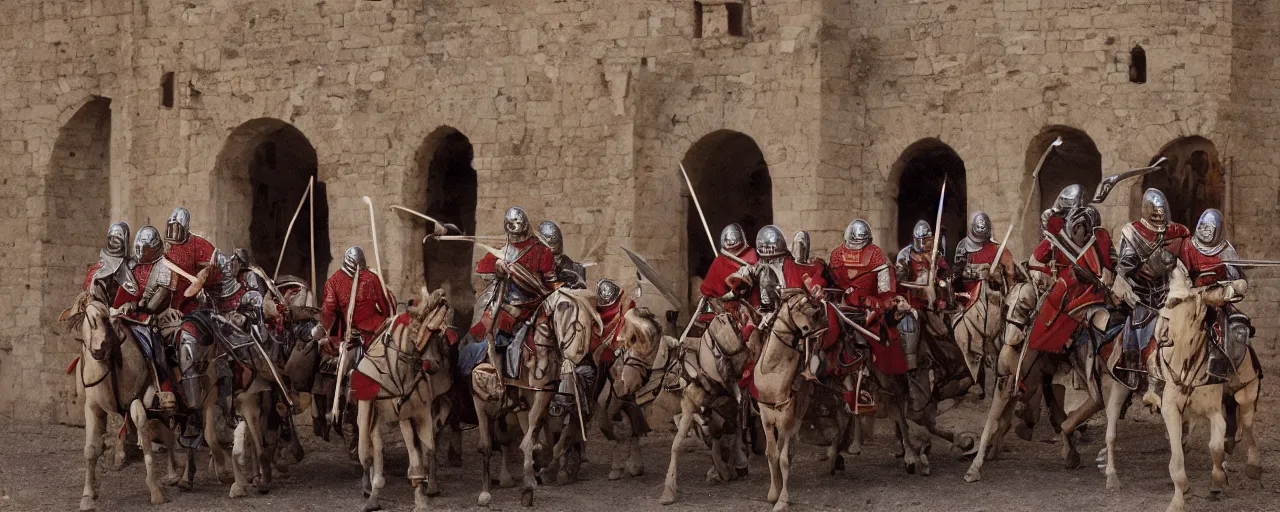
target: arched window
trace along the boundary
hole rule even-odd
[[[1145,51],[1140,45],[1136,45],[1130,50],[1129,73],[1129,82],[1140,84],[1146,83],[1147,79],[1147,60]]]

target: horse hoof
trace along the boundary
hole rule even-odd
[[[152,505],[162,505],[168,502],[168,499],[161,493],[153,493],[151,497],[150,501]]]
[[[744,466],[735,469],[736,473],[736,479],[745,479],[749,474],[749,467]]]
[[[1208,501],[1219,501],[1222,496],[1222,490],[1212,490],[1209,492]]]
[[[663,490],[664,491],[660,499],[660,504],[665,505],[669,505],[676,502],[676,494],[674,490],[668,488]]]
[[[778,500],[779,496],[779,492],[775,488],[771,488],[767,495],[766,501],[772,504],[776,504]]]
[[[80,512],[96,512],[96,507],[93,498],[87,496],[83,496],[80,505]]]
[[[643,476],[645,472],[644,466],[638,466],[636,467],[627,468],[627,474],[632,477],[636,477]]]
[[[1259,480],[1262,475],[1262,469],[1260,465],[1247,464],[1245,473],[1248,478],[1254,480]]]
[[[192,483],[184,479],[179,479],[179,481],[174,484],[175,487],[184,492],[191,492],[193,489]]]
[[[972,483],[977,482],[981,480],[981,474],[979,470],[974,469],[970,469],[965,474],[964,478],[967,483]]]
[[[218,478],[219,482],[224,485],[232,485],[235,481],[234,474],[230,472],[219,473]]]
[[[528,507],[532,507],[534,502],[534,493],[533,489],[524,489],[521,493],[521,502],[522,506]]]
[[[233,483],[230,490],[229,497],[234,499],[235,498],[242,498],[247,494],[243,486],[238,483]]]
[[[567,472],[563,470],[558,472],[556,477],[558,485],[567,485],[571,484],[573,480]]]
[[[489,492],[480,492],[477,502],[478,506],[484,507],[488,507],[491,500],[491,496]]]
[[[377,500],[369,499],[366,503],[362,509],[366,512],[370,512],[377,511],[382,509],[381,505],[379,504]]]
[[[916,465],[915,463],[911,463],[906,465],[906,472],[909,474],[915,474],[916,472]]]
[[[261,495],[267,495],[270,491],[270,486],[266,485],[256,485],[255,488],[256,492]]]
[[[967,453],[974,450],[976,445],[976,440],[974,435],[965,433],[967,434],[961,434],[956,446],[965,453]]]
[[[424,494],[427,497],[437,497],[441,495],[441,492],[438,487],[428,484]]]
[[[784,501],[779,501],[774,504],[773,512],[782,512],[788,508],[788,504]]]
[[[408,469],[407,476],[410,481],[415,483],[423,481],[427,479],[425,472],[421,466],[412,466]]]
[[[1072,470],[1080,468],[1081,463],[1081,459],[1079,453],[1073,450],[1067,454],[1064,465],[1066,469]]]
[[[1107,475],[1107,479],[1106,486],[1107,490],[1119,490],[1120,486],[1119,480],[1117,475]]]
[[[510,477],[499,480],[499,486],[502,488],[509,488],[514,487],[517,485],[514,479]]]
[[[845,462],[843,455],[837,454],[835,457],[834,468],[832,468],[836,471],[843,471],[846,469]]]

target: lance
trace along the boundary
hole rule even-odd
[[[405,212],[431,222],[435,224],[436,228],[423,239],[423,243],[433,236],[440,236],[452,232],[461,233],[461,230],[455,225],[450,223],[446,223],[429,216],[423,213],[412,210],[399,205],[391,205],[389,209]],[[486,237],[484,238],[499,240],[495,237]]]
[[[941,223],[945,201],[945,196],[947,185],[947,177],[944,173],[944,179],[939,197],[937,211],[934,226],[934,234],[932,242],[932,250],[930,254],[930,269],[928,275],[927,287],[925,290],[930,299],[930,307],[934,306],[933,302],[936,302],[936,291],[934,287],[937,275],[937,259],[939,244],[941,237]]]
[[[1156,162],[1149,166],[1134,169],[1110,176],[1104,179],[1099,183],[1092,200],[1093,203],[1102,203],[1109,195],[1115,186],[1120,182],[1133,177],[1142,176],[1163,168],[1163,164],[1168,160],[1164,157],[1160,157]]]
[[[1228,266],[1240,268],[1257,268],[1280,267],[1280,261],[1268,260],[1257,260],[1236,259],[1232,260],[1225,260],[1214,265],[1214,267],[1221,266]]]
[[[882,343],[880,336],[873,333],[868,329],[849,318],[841,312],[839,308],[824,299],[822,302],[826,305],[833,306],[829,309],[834,312],[839,320],[849,326],[862,335],[879,343]]]
[[[682,163],[679,164],[682,175],[687,186],[691,197],[713,251],[717,251],[717,246],[715,238],[712,234],[696,193],[693,187],[690,179]]]
[[[1033,195],[1028,193],[1026,199],[1018,215],[1012,219],[1001,242],[993,261],[998,266],[1011,234],[1018,221],[1026,216],[1027,210],[1030,206]],[[1031,184],[1035,184],[1043,166],[1049,155],[1056,147],[1062,145],[1063,141],[1061,137],[1057,137],[1042,154],[1033,171],[1031,178]]]
[[[466,235],[450,235],[438,236],[428,235],[427,238],[434,238],[443,241],[459,241],[474,242],[480,245],[485,245],[479,242],[480,240],[497,241],[504,241],[506,237],[490,236]],[[424,242],[427,240],[424,237]]]
[[[279,272],[292,230],[303,208],[307,203],[314,184],[314,177],[311,177],[294,213],[287,227],[275,268],[272,277],[274,281],[278,276]],[[314,217],[312,223],[314,229]],[[314,275],[313,277],[313,285],[314,283]]]
[[[389,289],[386,283],[386,278],[382,271],[380,260],[380,255],[373,203],[369,196],[362,196],[362,200],[368,207],[370,217],[371,235],[374,248],[375,262],[379,278],[383,281],[383,290],[389,302],[393,300]],[[352,291],[352,297],[355,298],[355,289],[353,286]],[[390,304],[390,307],[394,310],[396,304]]]
[[[316,248],[315,237],[315,189],[314,184],[315,180],[313,175],[309,194],[310,198],[309,205],[310,241],[309,247],[310,261],[310,282],[309,287],[314,297],[317,282],[316,260],[315,253]]]

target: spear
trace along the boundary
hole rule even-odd
[[[1029,193],[1019,214],[1011,220],[993,261],[998,267],[1002,255],[1006,248],[1009,237],[1015,226],[1020,219],[1024,218],[1031,203],[1033,195]],[[1061,145],[1063,141],[1061,137],[1057,137],[1043,153],[1033,171],[1031,178],[1031,183],[1035,184],[1037,179],[1046,160],[1050,153],[1057,147]]]
[[[374,250],[375,262],[379,279],[383,281],[383,290],[389,302],[393,300],[389,288],[386,283],[386,277],[383,273],[380,261],[380,255],[374,211],[374,207],[372,201],[369,196],[362,196],[362,200],[368,207],[370,217],[371,235]],[[353,287],[352,292],[352,297],[355,298],[355,290]],[[396,304],[390,304],[390,307],[394,310]]]
[[[272,277],[272,281],[276,279],[278,275],[292,230],[303,208],[307,203],[314,184],[314,177],[311,177],[299,203],[288,225]],[[313,286],[314,284],[314,275],[313,277]],[[312,224],[315,224],[313,219]]]

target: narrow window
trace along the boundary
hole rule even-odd
[[[727,11],[727,30],[729,35],[740,37],[744,35],[744,6],[740,3],[726,3],[725,7]]]
[[[174,92],[174,72],[166,72],[162,75],[161,86],[161,103],[164,108],[173,108],[175,99]]]
[[[694,1],[694,14],[693,37],[696,38],[703,38],[703,7],[702,2]]]
[[[1142,84],[1147,82],[1147,61],[1144,49],[1139,45],[1135,45],[1130,52],[1129,75],[1129,82]]]

